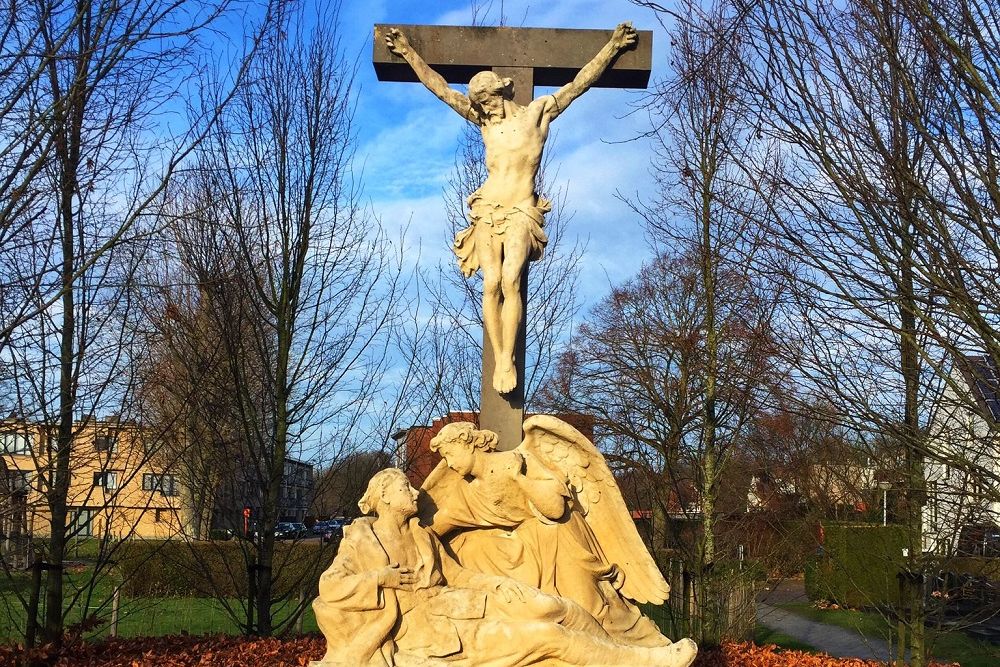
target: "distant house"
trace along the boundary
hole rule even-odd
[[[796,506],[801,502],[802,496],[795,481],[776,476],[767,471],[762,470],[752,476],[747,495],[747,511],[781,511],[790,506]]]
[[[747,497],[747,511],[763,510],[777,512],[803,507],[818,509],[827,515],[843,518],[870,511],[877,484],[878,471],[871,460],[862,463],[835,461],[811,463],[782,475],[767,471],[759,471],[752,477]]]
[[[109,417],[97,419],[90,417],[75,423],[71,457],[67,523],[70,537],[94,537],[166,539],[183,533],[187,511],[182,476],[158,455],[152,437],[136,424]],[[54,427],[10,417],[0,421],[0,548],[8,552],[25,544],[28,537],[46,537],[50,530],[50,513],[39,477],[49,469],[54,450]],[[250,471],[256,468],[234,462],[232,477],[215,491],[214,527],[242,529],[244,507],[250,507],[255,515],[259,512],[262,484],[252,482]],[[313,466],[306,462],[287,458],[281,485],[277,521],[304,521],[314,494]]]
[[[176,534],[180,528],[178,479],[169,469],[157,464],[148,453],[140,429],[135,425],[109,416],[103,419],[90,418],[76,422],[70,460],[71,477],[68,498],[68,524],[71,537],[127,537],[164,538]],[[54,427],[14,418],[0,420],[0,536],[8,543],[30,536],[48,536],[50,528],[49,510],[39,476],[49,471],[54,448]]]
[[[1000,474],[1000,374],[994,361],[986,355],[969,355],[960,359],[942,396],[941,405],[932,421],[928,446],[931,454],[925,463],[927,498],[923,511],[923,547],[925,551],[946,554],[954,553],[1000,555],[1000,495],[993,482]]]

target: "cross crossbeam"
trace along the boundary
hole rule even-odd
[[[604,45],[613,33],[609,30],[411,25],[377,24],[376,31],[382,35],[391,28],[399,28],[405,32],[411,43],[429,65],[450,83],[465,84],[477,72],[498,68],[526,68],[532,70],[534,86],[561,86],[570,82],[577,73]],[[651,69],[652,31],[638,31],[639,38],[635,49],[622,53],[595,83],[594,87],[643,89],[647,87]],[[378,78],[383,81],[418,82],[416,75],[404,59],[390,52],[383,40],[374,40],[373,63]]]

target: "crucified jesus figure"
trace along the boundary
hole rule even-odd
[[[547,241],[543,228],[545,215],[550,209],[550,203],[535,192],[535,184],[550,123],[597,81],[618,54],[636,43],[637,33],[630,23],[621,23],[614,31],[612,38],[569,84],[524,106],[514,103],[512,82],[491,71],[480,72],[471,78],[466,96],[454,89],[418,55],[400,30],[392,28],[383,36],[389,50],[404,58],[427,88],[464,118],[480,127],[484,144],[488,179],[468,198],[470,226],[456,235],[454,247],[461,270],[468,277],[481,268],[483,275],[483,319],[496,362],[492,386],[501,394],[510,393],[517,385],[515,350],[517,335],[524,313],[520,290],[527,263],[541,258]]]

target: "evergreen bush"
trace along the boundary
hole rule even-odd
[[[134,540],[122,546],[118,559],[118,567],[123,579],[123,594],[132,597],[207,597],[244,598],[248,595],[248,568],[253,561],[255,550],[252,544],[242,540],[188,542],[181,540]],[[332,562],[337,545],[314,542],[280,542],[275,545],[273,568],[275,598],[294,596],[301,592],[311,595],[316,593],[319,576]]]
[[[858,608],[899,605],[899,585],[897,576],[904,564],[903,550],[907,543],[906,529],[901,526],[823,524],[823,544],[805,569],[806,592],[811,600],[828,600],[847,607]]]

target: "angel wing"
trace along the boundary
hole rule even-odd
[[[524,438],[518,449],[535,459],[554,473],[564,478],[573,491],[581,507],[586,521],[593,532],[609,563],[615,564],[624,576],[620,593],[635,602],[661,604],[668,598],[669,586],[639,535],[616,482],[602,454],[586,437],[568,423],[550,415],[536,415],[525,420],[523,426]]]

